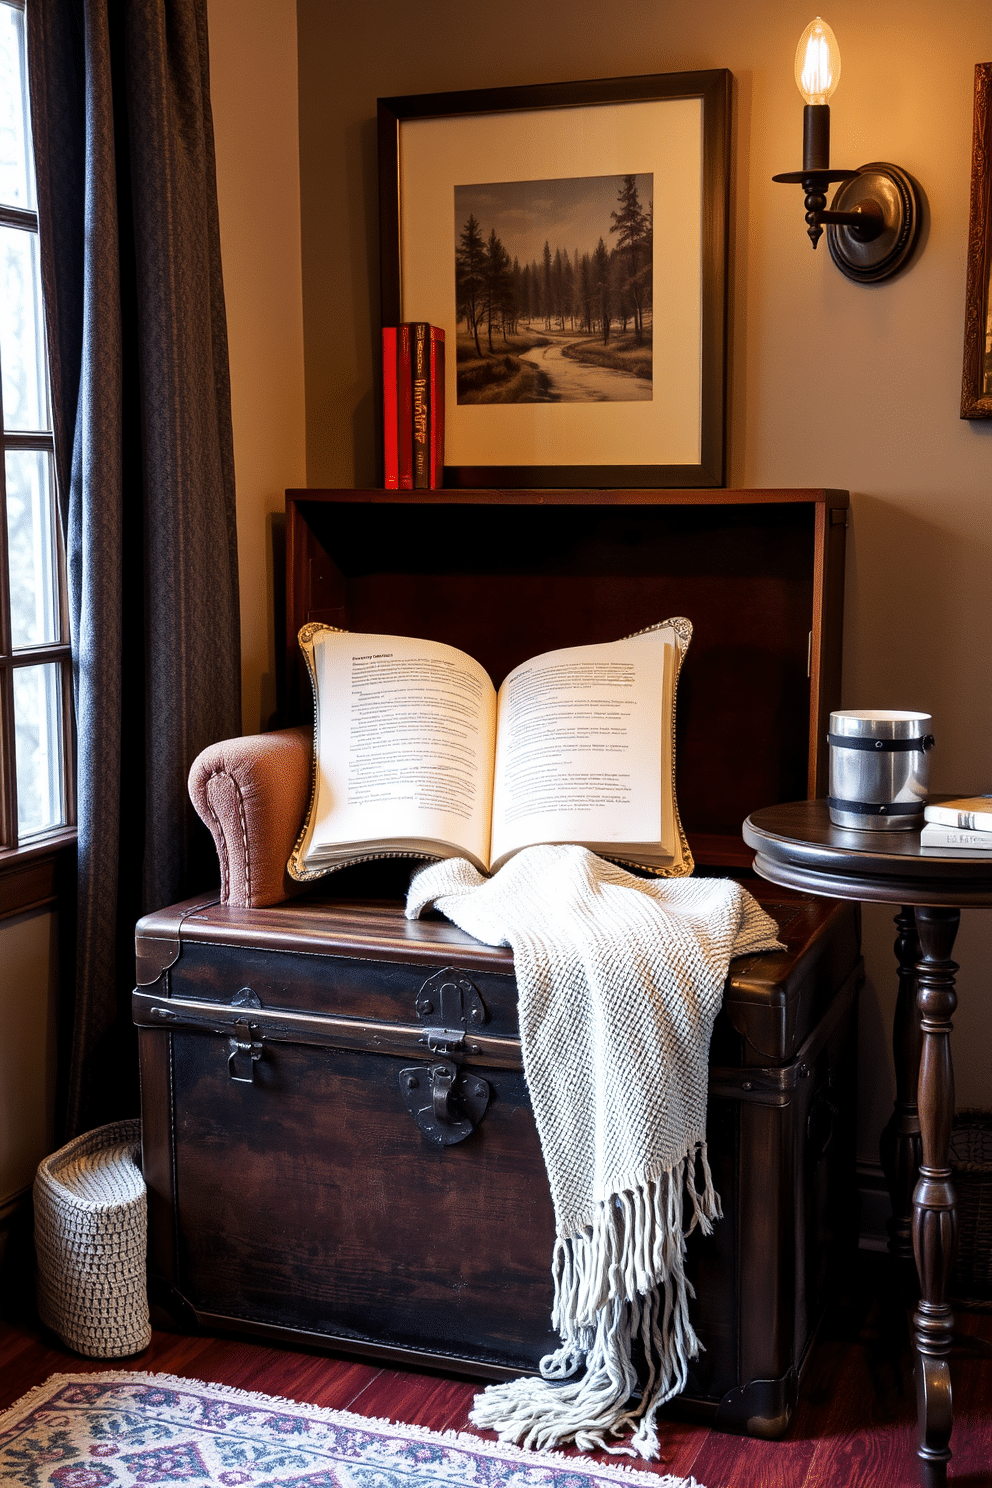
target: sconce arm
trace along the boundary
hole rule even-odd
[[[869,222],[870,213],[861,214],[860,207],[873,205],[861,202],[851,213],[833,214],[826,211],[826,191],[831,183],[849,181],[857,178],[860,171],[825,168],[784,173],[773,176],[773,182],[801,184],[804,188],[807,229],[814,250],[822,233],[822,223],[827,222],[840,223],[851,227],[859,238],[866,241],[879,235],[884,226],[880,211],[877,228],[873,220]]]
[[[882,209],[878,203],[870,198],[857,203],[850,211],[838,211],[828,210],[817,212],[817,221],[822,224],[829,224],[848,227],[855,238],[860,242],[872,242],[885,231],[885,219]]]

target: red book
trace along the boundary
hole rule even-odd
[[[398,453],[397,394],[397,327],[383,327],[382,332],[382,357],[384,473],[384,488],[395,489],[399,483]]]
[[[430,483],[430,439],[429,418],[430,348],[431,326],[426,323],[410,323],[411,351],[413,485],[415,489],[427,489]]]
[[[397,329],[397,408],[398,484],[400,489],[413,489],[412,403],[411,366],[411,341],[409,324],[401,324]]]
[[[429,487],[434,490],[443,487],[445,384],[445,334],[443,328],[432,327],[430,345],[430,390],[429,395],[430,417],[430,454]]]

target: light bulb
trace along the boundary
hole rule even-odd
[[[795,60],[795,74],[797,85],[808,105],[826,105],[839,82],[841,67],[839,48],[832,28],[817,16],[805,29],[798,43]]]

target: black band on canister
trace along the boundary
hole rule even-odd
[[[852,801],[829,797],[827,801],[828,807],[836,811],[864,815],[902,815],[922,813],[925,804],[923,800],[911,802],[868,802]]]
[[[930,734],[911,738],[895,739],[872,738],[865,736],[849,736],[827,733],[828,743],[834,747],[871,752],[905,752],[920,751],[925,753],[935,746],[934,736]]]

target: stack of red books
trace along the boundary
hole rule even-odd
[[[388,489],[435,489],[443,485],[444,375],[444,330],[421,321],[383,328],[383,388],[384,486]]]

